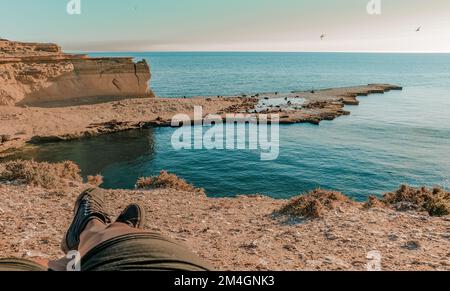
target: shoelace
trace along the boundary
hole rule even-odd
[[[91,204],[89,199],[85,199],[84,201],[85,205],[84,210],[84,216],[89,216],[91,213]]]
[[[106,221],[104,222],[109,223],[110,221],[109,217],[104,211],[100,210],[102,209],[102,205],[92,197],[88,195],[89,196],[84,197],[83,201],[84,205],[84,216],[89,216],[95,213],[99,214],[104,217]]]

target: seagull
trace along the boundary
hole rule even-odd
[[[417,28],[416,31],[416,32],[420,32],[422,28],[422,26],[421,26]]]
[[[324,34],[323,33],[320,37],[321,41],[322,40],[324,39],[326,35]]]

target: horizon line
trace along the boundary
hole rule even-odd
[[[295,51],[273,50],[208,50],[68,50],[64,52],[75,53],[337,53],[348,54],[352,53],[357,54],[450,54],[450,51]]]

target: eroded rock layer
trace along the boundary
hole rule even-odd
[[[148,85],[151,77],[149,66],[145,61],[134,62],[132,58],[90,58],[85,55],[76,55],[63,53],[60,47],[54,44],[26,43],[14,42],[0,39],[0,105],[34,105],[48,102],[69,101],[79,98],[98,97],[150,97],[154,96]]]

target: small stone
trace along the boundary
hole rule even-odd
[[[393,235],[389,235],[388,238],[390,241],[396,241],[400,238],[396,235],[394,233]]]
[[[9,141],[11,140],[11,136],[9,135],[3,134],[5,135],[0,135],[0,143],[4,143]]]
[[[337,240],[338,238],[334,233],[330,232],[326,232],[325,235],[325,237],[329,240]]]
[[[283,248],[284,249],[288,251],[294,252],[298,249],[293,245],[284,245]]]
[[[416,251],[414,250],[419,250],[421,247],[420,243],[416,241],[410,241],[408,242],[404,245],[401,247],[407,249],[407,250]]]
[[[407,202],[400,202],[393,205],[394,209],[401,212],[414,211],[415,211],[419,210],[419,206],[413,203]]]

